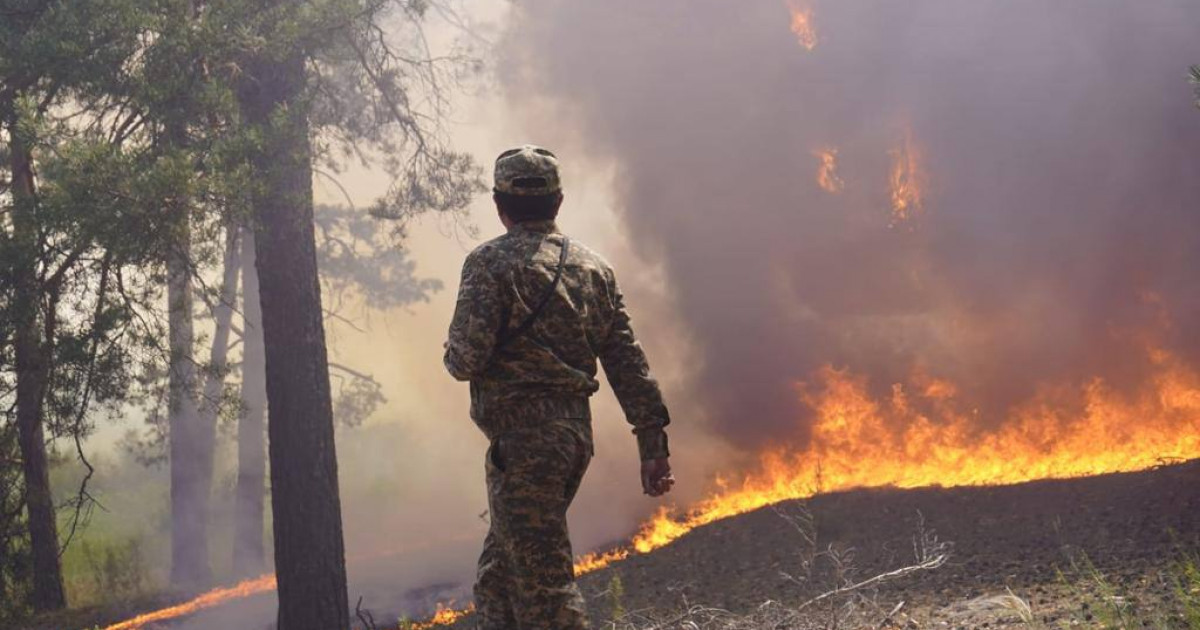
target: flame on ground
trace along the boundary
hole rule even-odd
[[[410,626],[412,630],[427,630],[434,627],[448,625],[452,624],[470,613],[474,612],[475,608],[473,604],[463,609],[454,609],[449,607],[449,605],[438,604],[436,613],[430,620],[414,624]]]
[[[827,192],[835,194],[840,192],[844,189],[845,183],[837,173],[837,160],[838,148],[826,147],[813,151],[813,155],[819,160],[817,171],[816,180],[819,186]]]
[[[271,591],[276,588],[276,579],[274,574],[265,574],[260,577],[243,581],[231,587],[216,588],[181,604],[150,612],[107,627],[103,630],[134,630],[147,624],[192,614],[199,611],[221,605],[229,601]]]
[[[577,576],[586,574],[605,567],[615,562],[625,559],[630,555],[630,550],[623,548],[608,550],[610,551],[589,553],[576,558],[574,568]]]
[[[810,51],[814,49],[817,43],[816,31],[813,25],[813,12],[811,8],[805,5],[799,0],[788,0],[787,4],[791,17],[790,28],[801,46]]]
[[[661,511],[640,529],[631,545],[640,554],[666,545],[699,526],[790,499],[805,498],[824,492],[863,487],[963,486],[1014,483],[1039,479],[1072,477],[1148,469],[1169,459],[1200,458],[1200,376],[1162,350],[1149,352],[1155,368],[1150,387],[1133,395],[1121,394],[1097,378],[1077,388],[1050,388],[1015,412],[1014,416],[991,433],[977,429],[973,409],[961,399],[954,384],[918,373],[906,384],[896,384],[886,399],[871,398],[865,378],[829,367],[821,370],[814,387],[800,386],[799,395],[817,412],[809,446],[801,452],[779,447],[762,456],[759,471],[682,512]],[[1077,411],[1066,411],[1074,407],[1063,400],[1078,401]]]
[[[582,556],[574,563],[577,576],[593,572],[638,553],[648,553],[674,541],[697,527],[784,501],[852,488],[990,485],[1148,469],[1168,459],[1200,459],[1200,375],[1166,351],[1152,347],[1146,351],[1152,370],[1147,387],[1135,393],[1121,393],[1098,378],[1075,387],[1047,387],[993,431],[979,430],[976,410],[953,383],[916,370],[907,382],[893,385],[888,396],[872,397],[865,377],[831,367],[822,368],[811,383],[797,385],[797,395],[816,412],[807,448],[798,450],[780,446],[763,454],[757,470],[732,483],[718,480],[716,492],[685,510],[662,509],[642,526],[628,547]],[[230,588],[216,589],[187,603],[140,616],[104,630],[134,630],[147,623],[189,614],[235,599],[275,589],[274,575],[265,575]],[[452,623],[474,610],[439,606],[435,617],[414,626],[423,630]]]
[[[921,156],[912,139],[911,133],[906,133],[904,140],[900,147],[891,152],[892,162],[889,178],[891,209],[891,223],[893,227],[911,220],[924,210],[924,193],[926,177],[921,164]]]

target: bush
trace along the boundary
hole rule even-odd
[[[129,538],[111,544],[99,545],[86,541],[82,543],[82,552],[89,568],[90,580],[96,594],[102,599],[126,599],[141,594],[146,581],[146,568],[142,552],[141,540],[135,538]]]

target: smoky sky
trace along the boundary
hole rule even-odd
[[[1150,330],[1190,363],[1199,359],[1200,165],[1200,121],[1186,77],[1188,64],[1200,63],[1200,4],[1193,0],[1123,1],[922,0],[905,2],[822,0],[792,4],[809,9],[817,46],[807,51],[790,29],[789,5],[781,0],[521,0],[501,49],[500,77],[509,102],[525,113],[533,141],[555,144],[564,161],[583,155],[615,163],[616,212],[637,253],[665,269],[680,325],[687,327],[703,359],[693,386],[722,433],[745,446],[794,435],[809,414],[796,390],[826,364],[864,375],[881,394],[919,369],[956,382],[963,399],[993,424],[1048,383],[1075,386],[1100,377],[1115,388],[1136,388],[1149,376],[1144,333]],[[923,175],[923,210],[909,221],[896,222],[890,213],[889,172],[907,138]],[[844,190],[833,195],[817,186],[817,149],[835,147]],[[618,266],[618,277],[638,271]]]

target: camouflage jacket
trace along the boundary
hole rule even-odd
[[[611,266],[601,257],[572,239],[560,284],[531,328],[498,348],[499,336],[520,326],[552,284],[564,239],[552,221],[520,223],[507,233],[478,247],[467,256],[444,358],[445,367],[457,379],[470,381],[472,418],[489,437],[512,428],[527,428],[538,423],[567,418],[581,418],[590,447],[590,415],[586,399],[598,389],[597,358],[603,366],[607,377],[638,440],[639,453],[644,460],[668,456],[665,430],[670,418],[656,381],[650,376],[646,356],[635,337]]]

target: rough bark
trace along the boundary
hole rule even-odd
[[[32,606],[39,611],[62,609],[66,604],[58,546],[56,515],[50,485],[44,425],[44,403],[49,372],[48,340],[44,338],[39,316],[40,290],[37,274],[38,242],[35,220],[35,184],[30,150],[13,119],[8,121],[10,144],[13,243],[18,251],[14,273],[14,346],[17,387],[16,395],[18,438],[22,459],[33,567]]]
[[[252,231],[244,230],[242,236],[243,315],[242,412],[239,419],[237,440],[238,448],[238,472],[236,488],[234,552],[233,559],[234,572],[240,576],[256,575],[265,569],[264,534],[266,386],[259,285],[255,261],[255,239]]]
[[[191,233],[186,206],[181,204],[169,209],[176,217],[176,237],[167,255],[169,363],[168,384],[171,517],[172,549],[171,583],[179,588],[192,589],[208,584],[212,578],[208,552],[208,522],[211,487],[213,431],[201,425],[205,418],[200,414],[194,357],[193,295],[190,262]]]
[[[350,626],[331,398],[314,237],[311,153],[306,106],[303,100],[305,77],[304,58],[299,50],[278,59],[251,59],[240,96],[246,122],[261,131],[262,145],[254,165],[259,185],[255,190],[256,246],[266,364],[266,387],[270,415],[268,427],[276,574],[278,579],[278,630],[345,630]]]

